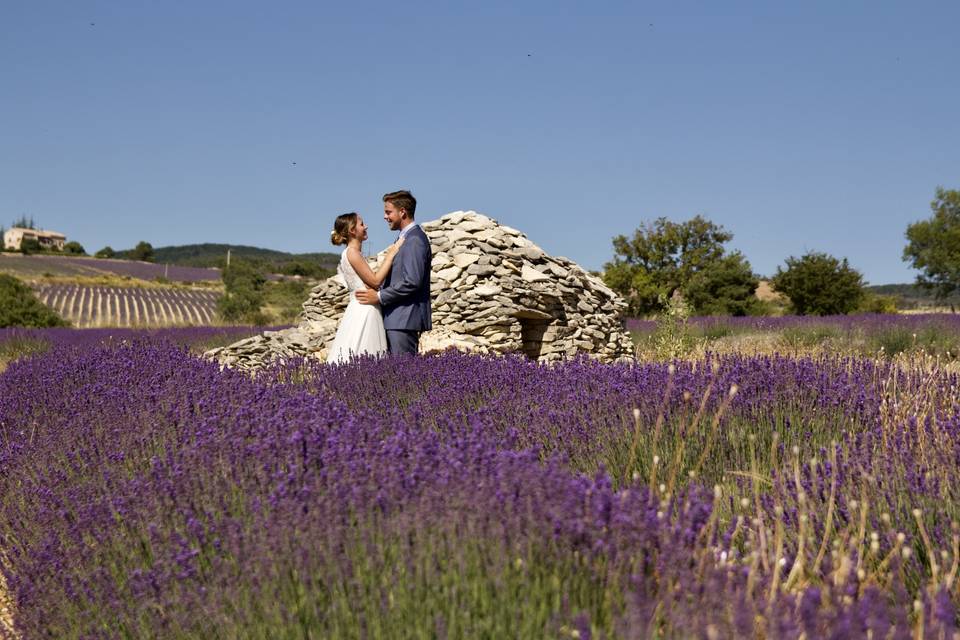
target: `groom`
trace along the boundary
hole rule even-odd
[[[431,313],[430,285],[432,254],[429,241],[423,230],[414,221],[416,200],[410,192],[404,190],[384,194],[384,218],[391,230],[398,231],[404,241],[394,259],[393,265],[382,288],[378,292],[368,289],[356,291],[356,299],[363,304],[381,304],[388,347],[391,354],[417,354],[420,334],[432,328]]]

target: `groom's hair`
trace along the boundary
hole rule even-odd
[[[415,217],[416,201],[415,197],[408,190],[401,190],[389,193],[383,195],[383,201],[392,203],[398,209],[405,209],[411,221]]]
[[[358,213],[354,212],[350,212],[338,216],[335,222],[334,228],[331,234],[331,242],[335,245],[343,245],[348,243],[350,231],[355,228],[358,218]]]

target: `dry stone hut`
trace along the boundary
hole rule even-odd
[[[479,353],[520,353],[539,361],[555,361],[581,354],[612,362],[632,355],[632,344],[622,325],[623,300],[596,277],[566,258],[549,256],[522,233],[485,216],[472,212],[455,212],[421,225],[430,240],[433,254],[431,285],[434,329],[421,337],[421,352],[434,352],[450,348]],[[302,311],[299,324],[292,328],[258,335],[207,353],[225,365],[242,368],[257,368],[276,358],[299,356],[326,357],[326,348],[333,340],[338,323],[348,302],[343,280],[338,274],[314,288]]]

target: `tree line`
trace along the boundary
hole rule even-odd
[[[614,259],[604,265],[603,281],[627,301],[630,314],[640,316],[661,313],[668,307],[670,299],[678,293],[698,315],[762,315],[770,311],[769,306],[755,295],[760,279],[741,252],[728,250],[725,245],[733,239],[733,234],[702,216],[698,215],[684,222],[673,222],[663,217],[641,224],[630,237],[619,235],[613,238]],[[895,311],[893,299],[869,294],[865,289],[862,273],[850,265],[847,259],[816,251],[809,251],[803,256],[788,256],[770,280],[773,290],[789,298],[791,312],[801,315],[829,315],[863,311]],[[906,231],[907,243],[901,258],[921,272],[916,283],[942,300],[960,289],[960,191],[938,188],[931,204],[932,216],[909,225]]]

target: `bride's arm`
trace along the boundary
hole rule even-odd
[[[358,250],[350,249],[347,250],[347,257],[349,262],[365,285],[372,289],[378,289],[384,281],[392,266],[392,263],[402,241],[399,241],[388,247],[384,261],[377,271],[373,271],[367,262]]]

